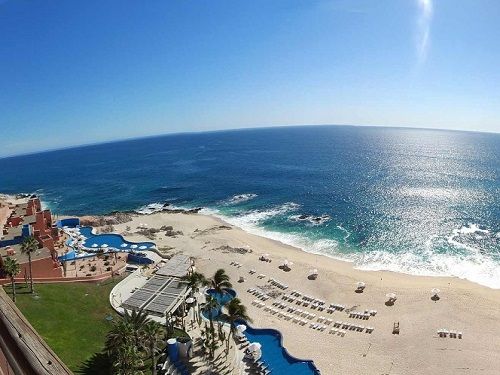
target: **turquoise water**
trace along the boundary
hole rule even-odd
[[[214,289],[207,289],[206,293],[216,299],[219,306],[211,310],[212,319],[218,320],[219,319],[222,307],[226,304],[231,300],[236,297],[236,291],[232,289],[225,289],[223,293],[216,292]],[[210,314],[208,311],[203,313],[207,318]]]
[[[166,203],[181,207],[205,207],[205,212],[215,214],[249,231],[315,252],[350,261],[358,268],[401,272],[420,275],[449,275],[464,278],[495,288],[500,288],[500,134],[494,134],[414,129],[336,126],[308,126],[173,135],[69,149],[19,157],[0,159],[0,192],[38,192],[55,212],[63,214],[91,214],[122,210],[150,212]]]

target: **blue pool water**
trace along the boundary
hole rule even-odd
[[[291,356],[282,345],[281,340],[282,340],[280,331],[272,329],[257,329],[247,325],[245,335],[250,342],[258,342],[263,346],[261,347],[262,355],[261,360],[267,364],[272,371],[272,375],[308,375],[319,374],[319,372],[314,365],[312,361],[306,361],[297,359]]]
[[[212,309],[211,313],[212,317],[212,318],[217,320],[221,312],[221,308],[231,300],[236,297],[236,291],[232,289],[225,289],[223,293],[216,292],[214,289],[208,289],[205,293],[213,297],[218,301],[219,307]],[[208,317],[209,313],[208,312],[204,315]]]
[[[245,334],[249,341],[262,343],[262,355],[261,360],[265,362],[272,371],[272,375],[314,375],[319,373],[312,361],[306,361],[297,359],[291,356],[282,345],[282,337],[279,331],[272,329],[258,329],[250,326],[245,321],[244,323],[247,327]],[[213,289],[209,289],[205,292],[216,299],[221,307],[228,303],[232,299],[236,297],[236,292],[232,289],[226,289],[224,293],[218,293]],[[219,316],[221,308],[212,309],[212,316],[216,321]]]
[[[137,251],[146,250],[150,249],[156,245],[152,242],[131,242],[124,239],[121,235],[109,233],[105,234],[92,234],[92,227],[81,227],[79,232],[87,238],[83,244],[86,248],[92,248],[94,244],[98,244],[97,248],[101,247],[102,245],[107,244],[109,247],[118,249],[123,251],[132,250]],[[131,248],[132,245],[136,245],[138,247]],[[121,245],[127,245],[126,247]],[[140,248],[145,246],[145,248]]]

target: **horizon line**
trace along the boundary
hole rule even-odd
[[[336,126],[341,127],[358,127],[379,128],[402,129],[425,130],[463,132],[471,133],[494,134],[500,134],[500,132],[491,131],[473,130],[423,127],[409,126],[399,125],[395,126],[389,125],[373,125],[351,124],[282,124],[284,125],[254,126],[224,129],[202,130],[182,131],[167,133],[162,133],[140,136],[135,136],[95,142],[70,145],[66,146],[38,150],[16,154],[0,156],[0,160],[47,153],[94,146],[138,140],[170,136],[193,134],[198,134],[224,132],[264,129],[281,128],[310,127]]]

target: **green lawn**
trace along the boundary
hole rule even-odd
[[[23,284],[19,284],[17,288],[17,305],[28,320],[67,366],[76,373],[89,373],[89,368],[98,365],[97,362],[106,362],[99,353],[103,350],[106,335],[112,324],[106,317],[110,315],[116,320],[117,315],[109,304],[109,294],[114,285],[122,279],[117,278],[99,283],[81,283],[35,284],[35,296],[29,293],[27,287]],[[10,286],[5,288],[6,292],[10,294]]]

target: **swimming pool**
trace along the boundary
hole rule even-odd
[[[155,244],[152,242],[131,242],[124,239],[121,235],[117,234],[110,233],[102,234],[92,234],[93,227],[80,227],[80,234],[86,237],[86,240],[81,244],[85,247],[90,248],[102,248],[103,246],[113,248],[123,251],[132,250],[136,251],[139,250],[147,250],[155,247]]]
[[[250,342],[259,342],[261,345],[262,357],[260,358],[272,371],[272,375],[319,375],[320,371],[315,366],[312,360],[300,360],[290,355],[282,345],[282,336],[279,331],[272,329],[260,329],[254,328],[245,323],[244,323],[247,327],[244,333],[247,338]]]
[[[244,333],[247,338],[250,342],[259,342],[261,345],[262,355],[261,360],[266,363],[272,371],[272,375],[319,375],[320,373],[311,360],[301,360],[294,357],[289,354],[282,344],[282,336],[279,331],[272,329],[260,329],[249,326],[248,323],[242,321],[236,324],[245,324],[247,328]],[[214,297],[218,302],[220,307],[212,310],[212,316],[214,320],[219,320],[220,316],[221,308],[231,300],[236,297],[236,292],[232,289],[226,289],[224,294],[219,293],[212,289],[207,289],[206,294]],[[203,314],[207,317],[209,314]]]
[[[123,252],[134,252],[139,254],[143,251],[153,249],[157,246],[152,242],[131,242],[124,239],[121,235],[112,233],[98,234],[93,234],[93,227],[79,227],[70,229],[66,228],[65,231],[71,238],[67,241],[67,245],[74,249],[57,258],[61,261],[65,261],[94,256],[98,250],[105,252],[116,249]]]
[[[231,300],[236,297],[236,291],[232,289],[228,288],[223,290],[223,294],[218,292],[213,289],[208,289],[205,293],[210,296],[214,297],[217,301],[219,305],[218,307],[211,310],[212,319],[217,320],[220,318],[221,308],[225,305]],[[204,315],[208,318],[210,312],[205,312]]]

